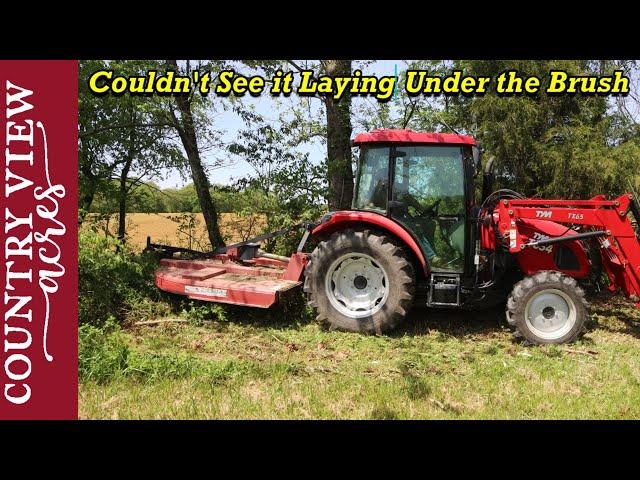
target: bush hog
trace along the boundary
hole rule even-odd
[[[306,230],[297,251],[289,258],[267,254],[259,250],[259,242],[284,230],[207,253],[148,244],[172,256],[176,253],[191,254],[192,259],[163,258],[154,278],[158,288],[200,300],[266,308],[275,304],[283,293],[304,284],[304,289],[320,320],[339,330],[380,334],[396,327],[405,317],[414,303],[436,308],[480,308],[506,301],[506,320],[518,336],[533,344],[573,342],[582,332],[589,310],[583,292],[606,273],[611,291],[619,290],[634,302],[640,302],[640,233],[636,230],[640,214],[637,201],[631,193],[607,200],[602,194],[589,200],[559,200],[527,199],[513,190],[492,190],[492,159],[485,165],[482,192],[474,192],[474,179],[481,171],[481,151],[472,137],[452,134],[424,133],[402,130],[379,130],[358,135],[352,143],[360,150],[353,210],[328,213],[315,225],[298,226]],[[309,238],[315,246],[310,254],[302,252]]]

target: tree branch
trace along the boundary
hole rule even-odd
[[[292,60],[285,60],[292,66],[300,73],[306,70],[300,66],[295,62]],[[327,99],[327,98],[320,96],[316,94],[314,94],[309,97],[313,97],[316,98],[320,100],[324,103],[326,103]],[[317,76],[316,78],[314,74],[310,77],[315,81],[317,81]]]
[[[415,101],[409,100],[411,107],[407,115],[406,109],[403,113],[403,120],[402,129],[406,129],[416,110],[418,101],[417,100]]]
[[[77,136],[80,139],[88,137],[107,131],[117,129],[145,128],[162,127],[168,127],[173,126],[167,122],[155,122],[153,123],[133,123],[113,125],[103,127],[99,128],[86,132],[81,133]]]

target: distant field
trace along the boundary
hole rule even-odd
[[[146,244],[147,236],[151,236],[152,242],[195,249],[209,249],[203,214],[199,213],[128,213],[127,218],[127,243],[135,250],[142,250]],[[220,226],[222,235],[227,243],[242,241],[260,234],[266,223],[266,217],[259,215],[243,216],[233,213],[221,213],[220,218]],[[103,216],[96,214],[89,214],[82,227],[83,231],[89,228],[104,232],[108,230],[114,237],[117,231],[117,215]]]

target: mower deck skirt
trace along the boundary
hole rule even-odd
[[[224,255],[218,255],[214,258],[203,260],[189,260],[161,259],[159,268],[154,273],[156,286],[165,291],[186,296],[193,299],[263,308],[268,308],[277,302],[281,293],[301,285],[302,281],[288,279],[290,270],[289,263],[296,263],[296,256],[289,262],[258,258],[248,262],[239,263]]]

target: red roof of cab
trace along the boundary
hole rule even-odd
[[[410,143],[433,144],[458,144],[477,145],[475,140],[472,136],[446,133],[436,133],[416,132],[411,130],[389,129],[380,129],[358,134],[353,141],[354,145],[370,143]]]

